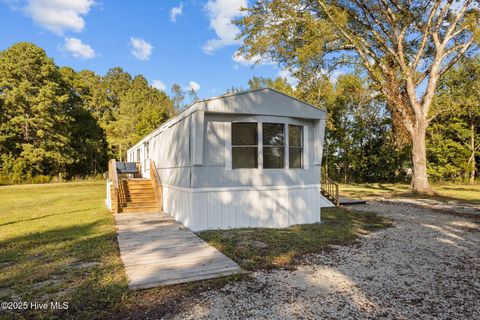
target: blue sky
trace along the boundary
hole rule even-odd
[[[233,86],[246,88],[248,79],[255,75],[259,76],[276,77],[280,71],[277,66],[270,64],[263,64],[252,69],[250,62],[232,57],[239,45],[235,37],[239,31],[229,21],[239,14],[238,8],[247,5],[247,0],[172,1],[80,0],[0,0],[0,50],[4,50],[16,42],[26,41],[31,42],[45,49],[48,55],[53,58],[58,65],[72,67],[76,70],[89,69],[103,75],[112,67],[119,66],[133,75],[142,73],[150,83],[162,88],[169,94],[172,83],[177,83],[185,88],[192,87],[198,89],[198,97],[207,97],[221,94],[228,88]]]

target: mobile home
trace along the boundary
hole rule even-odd
[[[220,228],[265,227],[280,228],[295,224],[321,222],[321,208],[332,204],[320,193],[320,176],[326,117],[326,111],[272,89],[267,88],[241,92],[196,102],[160,127],[149,134],[128,150],[127,161],[140,162],[143,177],[150,177],[150,160],[154,161],[163,189],[163,210],[194,231]]]

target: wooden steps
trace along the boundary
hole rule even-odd
[[[158,202],[151,181],[148,179],[129,179],[119,181],[121,212],[124,213],[144,213],[159,212],[160,210]]]

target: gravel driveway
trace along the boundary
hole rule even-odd
[[[259,318],[264,319],[311,319],[328,318],[355,319],[373,318],[396,319],[480,319],[480,228],[478,223],[458,216],[440,213],[417,207],[397,204],[374,203],[354,207],[358,210],[374,211],[394,220],[394,227],[381,230],[363,237],[353,245],[343,247],[337,246],[322,253],[308,256],[302,261],[296,271],[255,272],[250,280],[230,283],[221,289],[204,292],[179,312],[169,317],[176,319],[196,319],[200,318],[217,319]]]

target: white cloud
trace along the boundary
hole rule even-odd
[[[298,82],[298,81],[292,74],[288,69],[282,69],[278,72],[277,76],[285,79],[291,86],[295,88],[297,86]]]
[[[182,15],[183,11],[183,3],[182,1],[178,7],[173,7],[170,11],[170,19],[172,22],[176,22],[178,16]]]
[[[164,91],[166,88],[166,86],[162,81],[158,80],[153,80],[152,84],[150,85],[153,87],[159,90]]]
[[[94,49],[89,45],[83,43],[80,39],[70,37],[66,37],[64,43],[64,49],[69,52],[75,57],[78,58],[87,59],[94,58],[96,55]]]
[[[236,39],[240,32],[239,28],[232,23],[233,18],[245,15],[245,13],[240,11],[240,7],[247,7],[247,0],[209,0],[205,6],[205,10],[206,10],[210,19],[210,27],[215,31],[217,38],[208,40],[203,47],[203,52],[210,54],[219,49],[225,46],[238,44],[242,41]]]
[[[245,56],[241,55],[237,52],[233,54],[232,59],[237,63],[244,66],[251,66],[257,63],[263,65],[270,65],[275,63],[271,60],[271,59],[263,57],[263,58],[259,55],[255,55],[250,58],[246,58]]]
[[[232,57],[233,60],[237,63],[244,66],[249,66],[253,65],[261,60],[261,57],[258,55],[256,55],[250,58],[247,58],[241,55],[235,54]]]
[[[131,51],[132,55],[136,58],[140,60],[149,60],[151,54],[153,50],[153,46],[148,41],[147,43],[144,39],[132,37],[130,39],[130,43],[133,48]]]
[[[62,35],[65,30],[71,30],[77,32],[79,32],[83,30],[86,25],[82,15],[86,15],[94,4],[94,0],[28,0],[26,6],[22,8],[22,11],[32,18],[33,21],[44,28],[54,33]]]
[[[199,91],[201,87],[198,83],[194,81],[190,81],[188,87],[186,88],[188,91],[192,90],[196,92],[198,92]]]

